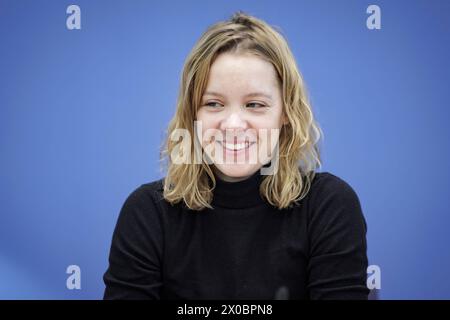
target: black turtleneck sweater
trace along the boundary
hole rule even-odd
[[[343,180],[328,172],[316,173],[309,192],[294,208],[279,210],[263,200],[258,191],[262,177],[258,170],[254,175],[240,182],[228,182],[218,179],[212,203],[214,210],[191,211],[181,204],[173,206],[163,199],[163,179],[142,185],[129,195],[121,210],[113,236],[109,259],[109,267],[104,275],[105,288],[104,299],[366,299],[369,291],[366,286],[367,269],[366,240],[366,224],[358,197],[350,185]]]

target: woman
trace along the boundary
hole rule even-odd
[[[164,179],[141,185],[128,198],[123,206],[113,235],[108,268],[104,276],[106,287],[104,299],[366,299],[368,294],[366,283],[367,256],[366,251],[366,225],[356,193],[345,181],[327,172],[315,172],[321,165],[318,147],[321,131],[314,118],[306,96],[304,84],[292,54],[282,35],[260,19],[238,12],[229,21],[216,23],[206,31],[195,46],[185,62],[176,113],[169,126],[163,157],[167,160],[167,174]]]

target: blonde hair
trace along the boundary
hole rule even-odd
[[[225,52],[242,53],[251,53],[271,63],[275,68],[282,90],[283,110],[289,122],[281,128],[279,140],[279,156],[278,169],[275,174],[265,176],[260,185],[260,195],[272,205],[280,209],[290,207],[308,194],[316,170],[321,164],[318,142],[323,134],[313,115],[306,93],[306,88],[293,56],[284,37],[263,21],[240,11],[234,14],[228,21],[219,22],[209,27],[196,44],[188,56],[184,64],[175,114],[168,126],[168,134],[161,155],[161,160],[166,161],[166,176],[164,180],[164,198],[172,204],[183,201],[187,207],[193,210],[212,209],[211,203],[216,182],[211,167],[202,160],[201,163],[177,164],[172,163],[169,157],[177,143],[170,140],[170,134],[177,129],[188,129],[193,145],[195,137],[193,125],[202,96],[206,88],[210,67],[218,55]],[[191,159],[193,159],[195,150],[191,149]]]

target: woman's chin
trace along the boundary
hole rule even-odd
[[[217,164],[215,165],[217,169],[218,170],[219,170],[221,174],[231,178],[234,179],[244,178],[249,176],[256,172],[261,166],[257,164]]]

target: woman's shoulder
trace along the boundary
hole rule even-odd
[[[342,178],[329,172],[317,172],[311,184],[309,197],[310,217],[312,219],[334,220],[335,219],[343,221],[348,220],[359,221],[364,220],[360,201],[356,191],[349,182]]]
[[[142,183],[130,191],[125,199],[122,209],[122,211],[127,212],[134,212],[138,211],[143,212],[155,211],[159,211],[161,201],[164,202],[163,193],[163,184],[164,178],[160,178],[162,179],[153,180],[149,182]]]
[[[158,195],[160,195],[163,193],[164,183],[164,177],[159,179],[153,180],[152,181],[141,184],[137,189],[138,190],[145,193],[145,192],[149,193],[148,192]]]
[[[316,172],[313,179],[311,183],[310,192],[311,197],[323,197],[328,196],[353,197],[357,197],[356,191],[354,189],[346,180],[330,172],[325,171],[323,172]]]

